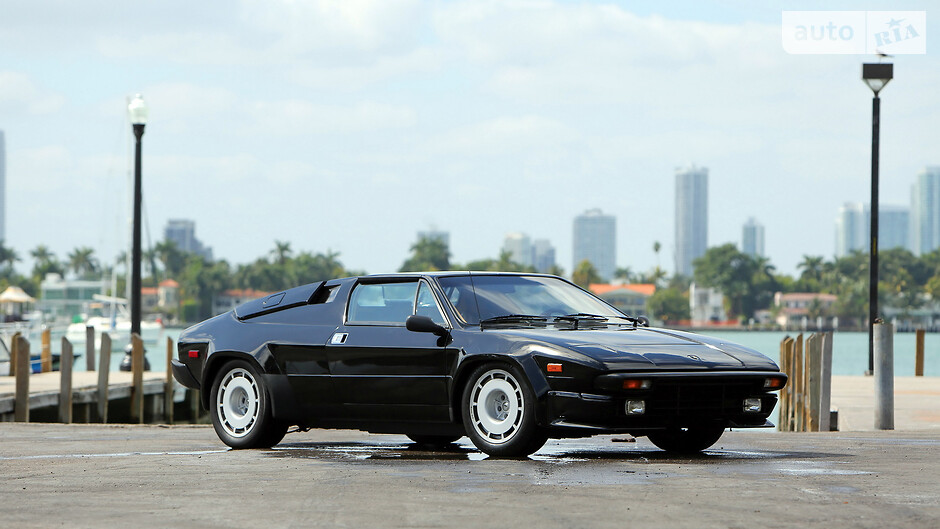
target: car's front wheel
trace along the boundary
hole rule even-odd
[[[648,434],[649,440],[656,446],[666,451],[675,453],[690,454],[700,452],[714,445],[722,435],[725,428],[723,424],[699,424],[683,428],[673,427]]]
[[[523,374],[511,366],[499,364],[488,364],[475,369],[463,391],[462,406],[462,415],[467,435],[477,448],[491,456],[506,457],[522,457],[530,455],[540,449],[547,439],[546,432],[537,425],[535,406],[535,396]]]
[[[236,360],[228,363],[220,370],[211,388],[210,403],[212,407],[210,415],[216,433],[225,444],[233,448],[265,448],[273,446],[282,440],[287,430],[287,425],[274,420],[271,410],[271,404],[263,380],[254,366],[248,362],[241,360]]]

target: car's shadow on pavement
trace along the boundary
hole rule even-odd
[[[788,459],[799,460],[822,459],[841,459],[852,457],[850,453],[833,453],[801,451],[746,450],[717,448],[694,454],[676,454],[653,448],[628,444],[615,444],[608,447],[599,447],[596,443],[586,444],[574,442],[565,442],[547,446],[527,458],[512,458],[512,460],[557,463],[583,462],[587,461],[636,462],[643,463],[656,461],[665,463],[676,462],[692,464],[713,464],[718,463]],[[299,442],[295,443],[283,443],[263,453],[272,457],[330,460],[337,461],[397,460],[402,461],[470,461],[497,460],[477,450],[470,442],[461,442],[432,446],[406,442],[402,443],[336,442]]]

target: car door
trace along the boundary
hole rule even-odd
[[[328,342],[327,353],[334,388],[348,418],[389,421],[426,420],[449,421],[449,400],[448,395],[449,367],[457,352],[446,344],[447,340],[431,333],[413,332],[405,329],[405,319],[416,311],[443,325],[448,325],[430,286],[425,280],[404,278],[384,281],[362,281],[355,286],[349,298],[345,326]]]

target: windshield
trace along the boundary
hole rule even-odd
[[[576,314],[587,314],[615,318],[623,318],[623,314],[612,307],[567,282],[553,277],[525,276],[475,275],[467,276],[439,277],[438,281],[448,299],[461,319],[470,324],[478,324],[483,320],[512,315],[540,316],[549,319],[555,317]]]

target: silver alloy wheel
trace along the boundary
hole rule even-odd
[[[491,369],[477,379],[470,395],[470,418],[476,432],[486,441],[493,444],[503,444],[513,438],[521,426],[524,412],[524,396],[521,386],[509,372],[501,369]]]
[[[257,422],[260,409],[260,393],[259,386],[250,372],[242,368],[235,368],[228,372],[220,383],[216,400],[216,412],[218,416],[219,422],[226,432],[233,437],[240,438],[250,433]]]

